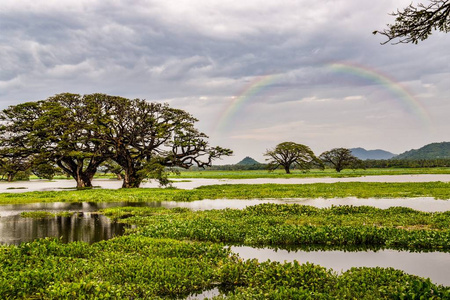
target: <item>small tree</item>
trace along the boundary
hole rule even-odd
[[[344,148],[335,148],[331,150],[324,152],[318,157],[322,160],[324,164],[331,166],[338,172],[339,172],[345,168],[355,168],[362,165],[362,161],[356,157],[352,155],[351,150]]]
[[[45,179],[52,180],[57,172],[57,168],[53,165],[47,162],[41,162],[37,161],[39,162],[34,162],[32,167],[31,168],[31,172],[39,178],[43,178]]]
[[[318,158],[314,154],[309,147],[304,145],[291,142],[285,142],[278,144],[273,150],[269,150],[263,155],[270,157],[265,160],[268,161],[268,168],[270,172],[282,166],[288,175],[292,166],[302,170],[307,170],[316,165],[322,166],[322,164]]]
[[[412,3],[402,11],[398,10],[391,15],[396,17],[394,24],[388,24],[388,29],[372,32],[375,34],[379,33],[387,37],[387,40],[381,44],[385,44],[395,39],[400,39],[394,44],[403,43],[412,43],[416,44],[420,41],[426,40],[433,30],[438,30],[444,32],[449,32],[450,28],[450,0],[430,0],[430,3],[427,5],[420,3],[415,7]]]
[[[30,172],[31,163],[29,159],[22,157],[4,157],[0,159],[0,174],[4,179],[5,177],[8,182],[12,182],[16,177],[20,180],[28,179]]]

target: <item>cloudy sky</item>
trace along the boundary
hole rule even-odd
[[[234,149],[235,155],[217,163],[236,163],[248,155],[263,163],[263,153],[280,142],[291,141],[307,145],[317,154],[335,147],[378,149],[399,153],[433,142],[449,141],[450,83],[450,34],[435,33],[427,40],[417,45],[380,45],[384,36],[372,35],[372,31],[382,29],[394,20],[388,13],[407,6],[411,1],[307,0],[208,0],[64,0],[2,0],[0,4],[0,109],[23,102],[41,100],[58,93],[67,92],[83,94],[96,92],[168,103],[172,106],[186,110],[199,119],[197,127],[210,136],[211,144]]]

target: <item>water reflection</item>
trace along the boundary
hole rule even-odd
[[[9,209],[22,210],[32,209],[37,210],[56,210],[54,211],[68,210],[97,211],[104,208],[129,206],[136,207],[159,207],[172,208],[179,207],[188,208],[193,210],[232,209],[243,209],[249,206],[253,206],[266,203],[281,204],[291,204],[308,205],[319,208],[327,208],[333,206],[343,205],[360,206],[371,206],[376,208],[385,209],[392,207],[405,207],[426,212],[442,212],[450,210],[450,200],[438,200],[429,197],[413,198],[404,198],[384,199],[374,198],[360,199],[352,197],[346,198],[336,198],[326,199],[322,198],[306,199],[229,199],[217,199],[213,200],[209,199],[200,200],[189,202],[166,201],[158,202],[127,202],[105,203],[43,203],[39,203],[28,206],[29,204],[18,206],[11,206]],[[0,216],[8,210],[6,205],[4,209],[0,205]]]
[[[261,261],[266,261],[291,262],[295,260],[301,263],[310,262],[327,268],[331,268],[335,271],[342,272],[354,267],[392,267],[396,269],[402,270],[409,274],[413,274],[426,278],[430,278],[432,282],[450,287],[450,278],[449,274],[450,266],[450,253],[435,252],[421,253],[391,250],[369,251],[346,252],[344,251],[299,251],[277,250],[266,248],[256,248],[245,246],[232,246],[231,250],[239,255],[242,259],[251,259],[255,258]]]
[[[336,205],[368,205],[384,209],[393,206],[402,206],[429,212],[450,210],[450,201],[442,200],[436,200],[432,198],[390,199],[367,199],[343,198],[341,199],[250,199],[242,200],[232,199],[202,200],[190,202],[176,202],[172,201],[154,202],[132,202],[98,203],[85,202],[79,203],[68,203],[64,202],[0,205],[0,243],[17,244],[21,242],[43,237],[62,237],[64,242],[77,241],[84,241],[90,243],[110,238],[115,235],[121,235],[124,230],[124,225],[111,222],[108,218],[93,213],[105,208],[130,206],[137,207],[164,207],[168,208],[183,207],[195,210],[223,209],[227,208],[238,209],[244,209],[245,207],[264,203],[309,205],[321,208]],[[54,213],[64,211],[76,212],[77,214],[70,218],[56,217],[57,218],[36,219],[20,218],[20,212],[45,211]]]
[[[188,202],[164,201],[160,202],[120,202],[98,203],[92,202],[70,203],[63,202],[43,203],[16,204],[10,205],[0,205],[0,217],[11,216],[19,214],[22,212],[45,210],[51,212],[69,211],[74,212],[95,212],[105,208],[130,206],[135,207],[164,207],[169,208],[182,207],[194,210],[200,210],[223,209],[229,208],[234,209],[243,209],[246,207],[265,203],[310,205],[319,208],[324,208],[339,205],[346,205],[359,206],[364,205],[384,209],[391,207],[398,206],[406,207],[421,211],[430,212],[442,212],[450,210],[450,200],[436,200],[433,198],[423,198],[379,199],[375,198],[361,199],[349,197],[350,198],[341,198],[325,199],[321,198],[313,199],[220,199],[213,200],[209,199]]]
[[[20,215],[10,216],[0,218],[0,243],[17,245],[23,242],[31,241],[38,238],[51,237],[61,238],[63,242],[83,241],[88,243],[92,243],[109,239],[115,236],[122,235],[125,230],[125,225],[120,223],[112,222],[106,217],[97,214],[85,213],[77,213],[70,217],[56,217],[36,219],[30,218],[22,218]]]

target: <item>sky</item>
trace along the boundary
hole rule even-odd
[[[398,154],[434,142],[449,141],[450,83],[450,34],[434,33],[420,44],[380,45],[386,38],[371,33],[384,28],[395,20],[389,13],[407,6],[412,1],[306,0],[207,0],[64,0],[1,0],[0,8],[0,109],[23,102],[42,100],[59,93],[67,92],[80,94],[99,93],[166,103],[175,108],[186,110],[198,119],[197,128],[208,135],[210,144],[232,149],[235,155],[214,162],[218,164],[237,163],[248,155],[260,162],[265,162],[264,153],[279,143],[289,141],[309,146],[316,155],[336,147],[381,149]]]

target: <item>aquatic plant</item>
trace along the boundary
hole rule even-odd
[[[136,210],[132,208],[113,208],[104,210],[105,215],[118,219],[122,222],[138,225],[132,232],[142,235],[155,238],[169,238],[228,243],[228,244],[263,245],[279,247],[304,246],[375,247],[401,249],[450,251],[450,213],[429,213],[416,211],[408,208],[399,208],[381,209],[365,206],[360,207],[346,206],[340,206],[322,209],[301,205],[260,204],[241,210],[232,209],[190,212],[185,209],[173,211],[163,208],[140,208]],[[121,211],[126,211],[125,218]]]
[[[178,299],[196,293],[218,287],[222,294],[215,299],[290,299],[295,298],[336,299],[450,299],[450,288],[437,285],[425,279],[390,268],[354,268],[340,275],[324,268],[313,264],[266,262],[261,263],[256,260],[242,260],[223,245],[204,242],[178,241],[170,239],[155,239],[133,234],[90,245],[80,242],[65,244],[55,239],[44,239],[15,246],[0,246],[0,298],[5,299],[150,299]]]

